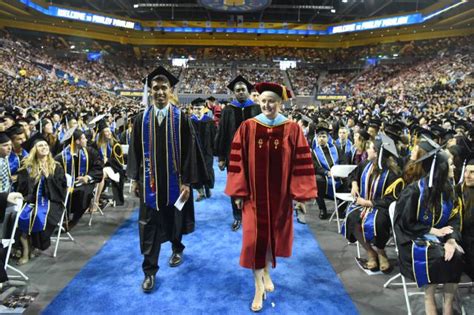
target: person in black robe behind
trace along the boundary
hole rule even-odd
[[[125,204],[124,203],[124,194],[125,172],[124,167],[125,163],[121,145],[120,144],[111,131],[111,130],[104,118],[98,122],[97,133],[97,140],[94,144],[104,165],[104,176],[98,187],[98,192],[94,201],[91,211],[96,211],[99,206],[99,199],[105,187],[107,179],[110,179],[113,193],[113,198],[118,206]],[[108,166],[111,169],[107,169]]]
[[[399,264],[401,273],[405,276],[416,281],[419,287],[425,287],[425,308],[427,314],[436,314],[435,291],[437,284],[444,284],[444,307],[443,314],[451,314],[453,300],[463,269],[462,249],[458,244],[461,239],[460,223],[462,206],[454,193],[452,182],[454,175],[452,159],[435,143],[430,139],[426,138],[418,144],[422,149],[428,153],[415,162],[421,163],[425,176],[405,188],[402,192],[396,204],[394,223],[394,230],[399,251]]]
[[[467,164],[464,173],[463,182],[456,186],[456,191],[458,197],[462,199],[463,211],[462,238],[462,247],[465,252],[465,259],[466,265],[465,272],[474,282],[474,159],[471,159]]]
[[[239,75],[232,81],[231,81],[227,87],[234,93],[235,99],[222,110],[215,142],[216,155],[218,156],[218,165],[220,170],[222,171],[228,166],[232,140],[236,131],[243,121],[254,117],[261,113],[260,106],[249,99],[249,94],[253,87],[245,78]],[[241,227],[242,214],[242,210],[237,208],[234,198],[231,198],[231,205],[232,205],[234,221],[231,227],[233,231],[237,231]]]
[[[62,152],[54,158],[60,163],[67,174],[71,175],[74,181],[74,188],[68,202],[68,208],[72,214],[72,219],[66,224],[66,228],[70,230],[77,224],[84,213],[90,207],[93,197],[93,192],[96,185],[102,180],[103,174],[103,163],[97,151],[91,147],[87,147],[87,139],[85,133],[78,128],[69,129],[62,143],[71,143],[64,148]]]
[[[182,235],[193,232],[195,227],[194,212],[194,205],[190,185],[203,183],[207,177],[207,172],[190,119],[186,115],[182,114],[176,106],[170,103],[172,92],[171,88],[179,81],[165,69],[160,67],[144,78],[145,88],[151,88],[152,105],[148,107],[135,118],[128,158],[127,173],[132,182],[132,189],[140,201],[139,227],[141,252],[144,257],[142,267],[145,277],[142,286],[143,291],[147,293],[153,290],[155,283],[155,276],[159,268],[158,259],[161,247],[161,243],[171,241],[173,252],[169,260],[169,266],[174,267],[179,266],[183,260],[183,251],[185,247],[182,243]],[[177,201],[183,202],[184,206],[181,211],[174,206]],[[144,96],[148,101],[147,90]]]
[[[328,217],[327,210],[324,198],[333,198],[333,193],[330,170],[332,166],[336,165],[345,164],[347,163],[345,154],[335,145],[329,142],[330,129],[328,124],[324,122],[321,122],[317,125],[316,130],[317,138],[314,139],[311,147],[312,149],[312,157],[315,170],[318,190],[318,196],[316,200],[320,211],[319,218],[323,220]],[[336,178],[336,189],[342,189],[342,181]],[[342,208],[338,210],[342,213],[345,210]]]
[[[62,216],[67,188],[65,174],[61,165],[53,159],[48,143],[45,138],[38,136],[32,144],[33,146],[28,156],[24,161],[18,173],[18,190],[24,197],[25,205],[20,216],[18,228],[22,233],[20,239],[23,249],[22,256],[18,262],[19,265],[27,263],[31,254],[30,243],[32,247],[44,250],[48,248],[51,244],[50,238]],[[49,202],[49,205],[41,209],[42,197]]]
[[[192,101],[193,113],[191,117],[198,139],[198,142],[204,157],[209,176],[209,183],[205,185],[201,183],[194,187],[198,192],[198,196],[195,201],[198,202],[205,198],[211,198],[211,189],[214,188],[214,181],[215,179],[213,167],[214,155],[214,141],[216,134],[216,127],[213,119],[207,115],[203,114],[204,107],[205,103],[204,99],[199,98]]]

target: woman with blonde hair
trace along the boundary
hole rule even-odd
[[[298,123],[291,121],[280,113],[284,101],[292,96],[285,86],[273,83],[259,83],[254,87],[260,94],[259,101],[262,113],[243,122],[237,131],[232,141],[227,183],[225,193],[234,198],[237,208],[242,209],[243,219],[243,237],[240,263],[242,267],[252,269],[255,283],[255,294],[250,308],[254,313],[262,310],[266,293],[275,291],[275,287],[270,276],[270,267],[276,268],[276,257],[290,257],[292,252],[293,232],[293,200],[302,202],[317,198],[316,180],[309,146]]]
[[[18,228],[22,232],[20,239],[23,249],[22,256],[17,264],[21,265],[28,262],[31,254],[30,244],[35,248],[42,250],[46,249],[51,245],[50,238],[60,219],[64,208],[64,202],[67,188],[64,170],[59,163],[56,162],[51,154],[49,145],[45,138],[38,134],[31,143],[31,147],[28,157],[24,159],[21,167],[18,173],[18,190],[24,197],[25,203],[20,216]]]

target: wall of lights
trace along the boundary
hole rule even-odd
[[[410,25],[422,23],[431,18],[467,2],[466,0],[460,0],[449,6],[425,16],[420,13],[377,19],[363,21],[339,25],[330,26],[325,30],[313,30],[311,25],[307,25],[307,29],[278,29],[261,27],[259,28],[250,28],[194,27],[144,27],[139,23],[81,11],[68,9],[52,6],[45,8],[29,0],[17,0],[25,5],[43,14],[54,17],[63,18],[84,22],[104,25],[114,27],[118,27],[140,31],[151,32],[184,33],[222,33],[245,34],[289,35],[299,35],[310,36],[329,35],[372,30],[393,27]]]

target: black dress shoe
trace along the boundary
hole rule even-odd
[[[212,195],[210,188],[207,188],[206,186],[205,190],[205,194],[206,198],[210,198]]]
[[[241,221],[239,220],[234,220],[234,221],[231,228],[232,228],[232,231],[236,231],[240,229],[241,225]]]
[[[206,198],[205,195],[199,195],[196,199],[196,200],[194,201],[199,202],[205,199]]]
[[[326,211],[320,211],[319,218],[322,220],[324,220],[328,218],[328,215]]]
[[[153,291],[155,284],[155,276],[153,275],[146,275],[144,280],[142,284],[142,288],[145,293],[149,293]]]
[[[183,263],[183,252],[173,252],[169,260],[169,266],[172,267],[176,267]]]

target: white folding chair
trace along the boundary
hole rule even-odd
[[[9,260],[11,255],[12,247],[15,242],[15,236],[18,225],[18,223],[23,204],[23,200],[22,199],[17,202],[14,208],[15,216],[14,225],[9,239],[2,239],[2,244],[4,248],[8,248],[7,251],[4,268],[7,270],[9,269],[17,273],[19,275],[9,275],[8,277],[13,279],[16,278],[22,278],[26,281],[30,279],[23,273],[23,272],[9,264]]]
[[[72,176],[66,173],[67,190],[66,195],[64,202],[64,207],[62,215],[59,223],[58,224],[58,231],[57,236],[51,239],[54,242],[56,242],[55,249],[52,257],[56,257],[60,240],[67,240],[74,241],[74,239],[70,233],[70,232],[66,231],[63,226],[64,220],[67,213],[67,206],[70,193],[72,190],[74,184],[73,181]],[[67,237],[61,237],[62,232],[66,232]]]
[[[384,288],[386,288],[390,285],[397,286],[402,286],[403,288],[405,301],[408,315],[412,315],[410,304],[409,297],[413,295],[417,295],[424,294],[424,292],[412,292],[408,293],[407,286],[412,285],[416,286],[416,282],[411,282],[407,283],[405,277],[399,272],[398,274],[391,278],[384,284]],[[394,227],[394,216],[395,212],[396,202],[392,202],[389,207],[389,214],[391,222],[395,246],[395,250],[398,257],[398,248],[396,240],[396,235]],[[402,281],[401,283],[391,283],[396,279],[400,277]]]
[[[125,145],[123,144],[121,145],[122,149],[123,156],[128,155],[129,149],[129,145]],[[132,191],[132,181],[131,178],[127,184],[129,187],[129,193],[133,192]],[[126,163],[123,167],[124,171],[126,171],[127,167]]]
[[[341,231],[340,220],[338,211],[339,207],[346,203],[352,202],[354,197],[349,193],[336,192],[335,178],[347,178],[352,171],[358,166],[356,165],[333,165],[330,170],[332,183],[332,188],[334,193],[334,197],[335,209],[330,218],[329,222],[333,221],[334,216],[336,216],[336,220],[338,228],[338,233],[342,232]],[[338,203],[338,200],[340,200],[343,202]]]

